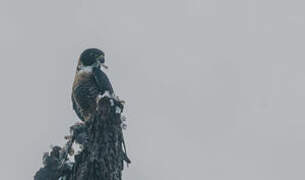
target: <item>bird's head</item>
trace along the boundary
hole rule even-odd
[[[94,65],[98,66],[102,65],[105,68],[109,68],[103,63],[105,63],[104,52],[99,49],[93,48],[88,49],[84,50],[80,56],[79,61],[80,61],[80,65],[85,66],[83,67],[94,66]]]

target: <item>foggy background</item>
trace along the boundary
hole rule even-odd
[[[127,102],[125,113],[127,117],[128,128],[125,132],[128,153],[132,161],[131,166],[124,171],[124,180],[185,180],[189,179],[212,180],[303,180],[305,176],[305,72],[304,68],[305,22],[304,2],[295,0],[152,0],[106,1],[96,0],[30,0],[26,1],[0,0],[0,7],[0,79],[1,83],[0,104],[1,113],[0,140],[0,179],[11,180],[31,180],[34,174],[42,165],[41,161],[43,152],[48,151],[51,144],[56,145],[65,143],[63,137],[68,134],[68,127],[77,121],[70,99],[71,88],[79,54],[86,48],[95,47],[103,49],[106,54],[106,62],[110,68],[107,72],[118,95]]]

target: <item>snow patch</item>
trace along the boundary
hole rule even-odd
[[[122,110],[121,109],[120,107],[116,106],[115,109],[115,113],[120,114]]]

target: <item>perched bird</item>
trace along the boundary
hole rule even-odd
[[[104,95],[110,96],[114,96],[114,92],[111,84],[107,76],[101,69],[101,67],[108,68],[103,64],[105,63],[104,52],[98,49],[94,48],[90,48],[83,51],[79,58],[79,61],[77,67],[76,73],[73,84],[72,91],[72,98],[73,108],[77,115],[82,121],[86,121],[90,119],[96,110],[97,104],[97,100]]]

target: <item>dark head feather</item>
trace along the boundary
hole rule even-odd
[[[104,61],[104,52],[99,49],[95,48],[91,48],[84,50],[80,56],[80,60],[84,66],[89,66],[97,62],[98,61],[100,61],[100,63],[104,63],[105,59]]]

